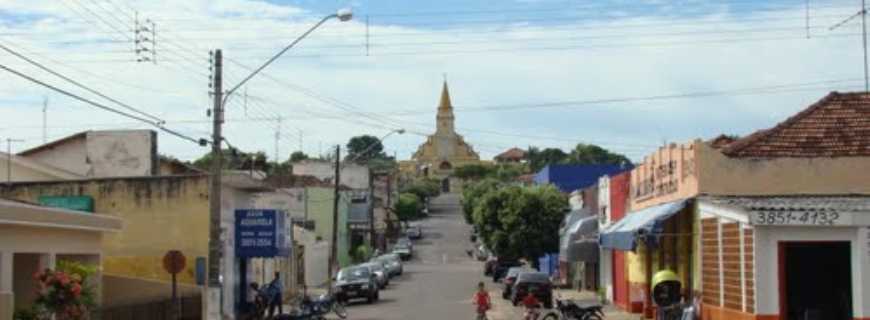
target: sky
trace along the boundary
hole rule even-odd
[[[457,130],[486,160],[508,148],[534,146],[570,149],[578,143],[595,143],[637,161],[666,143],[710,139],[720,134],[746,135],[784,120],[831,92],[864,90],[864,79],[860,17],[839,24],[860,10],[860,1],[829,0],[687,0],[683,1],[445,0],[441,1],[225,0],[0,0],[0,44],[101,94],[92,93],[43,70],[6,51],[0,50],[0,65],[91,100],[148,119],[164,121],[166,127],[194,139],[209,137],[213,50],[222,49],[225,90],[232,87],[325,16],[343,7],[354,10],[353,21],[329,20],[235,92],[227,101],[224,134],[231,145],[246,151],[261,151],[284,160],[297,149],[317,156],[361,133],[381,137],[395,129],[406,129],[405,135],[390,135],[384,142],[386,151],[406,160],[434,129],[441,84],[447,79],[454,107]],[[0,137],[15,152],[84,130],[145,129],[152,126],[72,99],[5,70],[0,70]],[[160,132],[159,152],[185,160],[196,159],[208,150],[180,137]]]

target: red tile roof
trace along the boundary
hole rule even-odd
[[[731,157],[770,158],[775,157],[843,157],[870,156],[870,93],[844,93],[832,92],[827,96],[772,128],[759,131],[729,144],[723,149],[723,153]]]
[[[496,156],[495,159],[500,160],[521,160],[525,158],[526,154],[524,150],[514,147]]]

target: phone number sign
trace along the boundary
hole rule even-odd
[[[823,211],[754,211],[750,216],[750,222],[754,225],[772,225],[795,226],[848,226],[853,224],[851,212]]]
[[[235,244],[236,256],[243,258],[260,257],[290,256],[290,249],[287,239],[292,236],[288,231],[287,225],[285,222],[285,214],[281,211],[276,210],[248,209],[242,209],[240,210],[235,210]]]

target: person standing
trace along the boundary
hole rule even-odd
[[[280,276],[280,272],[275,272],[274,278],[268,286],[268,290],[270,297],[269,312],[269,316],[271,319],[274,315],[275,308],[277,307],[279,315],[283,313],[283,285]]]
[[[485,289],[485,286],[483,282],[478,282],[478,289],[475,293],[472,299],[474,305],[476,305],[477,317],[478,320],[483,320],[487,319],[486,313],[491,307],[491,302],[490,297],[488,293]]]

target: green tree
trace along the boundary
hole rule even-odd
[[[567,205],[567,200],[554,186],[543,186],[529,187],[510,186],[493,190],[483,195],[475,205],[472,220],[479,230],[485,244],[499,256],[518,258],[525,258],[533,261],[544,254],[558,250],[559,241],[558,234],[559,226],[564,216],[564,210]]]
[[[406,221],[416,219],[420,216],[420,213],[422,209],[422,204],[420,198],[416,195],[412,193],[401,193],[395,205],[395,211],[397,216],[400,221]]]
[[[579,143],[570,153],[565,161],[566,163],[575,164],[607,164],[628,165],[632,163],[627,157],[621,154],[615,153],[596,145]]]
[[[370,135],[362,135],[353,137],[349,140],[346,146],[347,148],[347,154],[345,159],[354,159],[355,162],[362,163],[368,162],[371,159],[384,159],[389,157],[383,152],[383,144],[378,138]]]
[[[294,163],[309,159],[308,155],[301,151],[296,151],[292,153],[291,153],[289,161],[292,163]]]
[[[416,195],[425,203],[430,199],[439,195],[441,191],[441,185],[438,179],[424,178],[420,178],[412,181],[400,189],[401,192],[406,193],[411,193]]]
[[[537,172],[549,164],[555,164],[564,162],[568,155],[562,150],[558,148],[551,148],[539,149],[536,147],[530,147],[527,154],[530,170],[533,172]]]
[[[463,189],[461,202],[463,210],[463,215],[467,223],[472,224],[473,222],[473,213],[478,201],[485,195],[499,188],[501,185],[500,181],[490,178],[488,178],[483,180],[466,184]]]
[[[496,171],[495,167],[489,165],[477,164],[471,164],[465,165],[459,167],[454,170],[453,176],[457,177],[464,180],[479,180],[488,177],[492,176]]]
[[[226,149],[222,149],[222,170],[260,170],[269,172],[273,164],[268,162],[268,158],[263,150],[251,153],[239,151],[237,148],[230,148]],[[211,166],[213,159],[212,153],[210,152],[195,160],[190,164],[202,170],[211,170]]]

